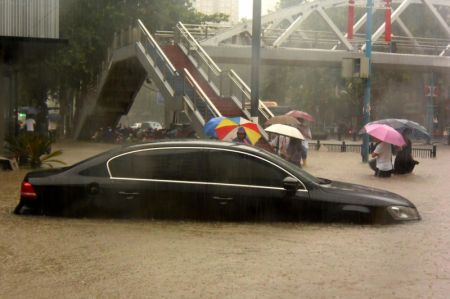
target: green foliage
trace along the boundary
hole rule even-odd
[[[34,168],[38,168],[44,165],[49,167],[53,167],[52,163],[66,164],[64,162],[53,158],[61,155],[63,151],[59,150],[49,153],[48,152],[51,147],[52,140],[49,137],[34,133],[24,132],[13,138],[7,138],[7,149],[18,159],[20,164],[28,163],[29,167]]]

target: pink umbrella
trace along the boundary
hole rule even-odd
[[[291,116],[298,118],[304,119],[308,121],[315,121],[314,117],[312,116],[308,113],[303,111],[296,110],[292,110],[285,114]]]
[[[406,144],[405,141],[400,133],[391,127],[387,125],[381,124],[368,124],[364,126],[366,133],[373,137],[377,138],[377,139],[387,143],[399,146],[402,146]]]

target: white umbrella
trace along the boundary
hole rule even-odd
[[[280,124],[273,124],[265,129],[265,131],[273,133],[280,135],[287,136],[293,138],[304,140],[305,138],[298,128],[296,128],[291,126]]]

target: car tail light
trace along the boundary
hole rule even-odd
[[[32,199],[36,199],[37,197],[37,195],[34,189],[32,184],[28,182],[24,181],[23,183],[22,181],[21,192],[21,197],[26,198]]]

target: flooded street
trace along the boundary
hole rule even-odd
[[[11,213],[18,201],[20,183],[26,171],[0,172],[0,298],[150,298],[448,298],[450,285],[450,146],[439,145],[436,159],[419,158],[420,163],[413,174],[385,179],[374,177],[367,164],[363,164],[358,153],[331,153],[323,149],[318,152],[310,151],[306,170],[318,176],[386,189],[400,194],[415,203],[422,217],[422,221],[397,225],[380,225],[370,226],[335,224],[287,223],[228,223],[103,219],[81,219],[15,216]],[[70,164],[110,147],[110,145],[77,143],[58,145],[65,151],[61,159]]]

